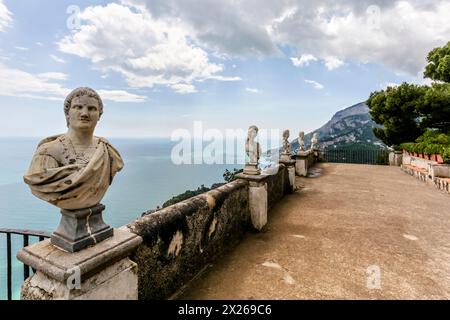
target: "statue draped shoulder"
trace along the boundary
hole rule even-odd
[[[79,209],[80,203],[85,207],[95,206],[101,199],[112,181],[116,173],[120,171],[124,165],[123,161],[119,153],[106,139],[99,137],[95,137],[97,140],[95,151],[86,163],[79,163],[70,152],[65,134],[48,137],[44,139],[40,142],[34,155],[28,172],[24,176],[24,180],[29,186],[34,195],[59,207],[65,209]]]

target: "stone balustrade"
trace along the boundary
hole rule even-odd
[[[77,252],[67,252],[47,240],[24,248],[17,254],[17,258],[37,271],[23,283],[21,294],[22,299],[40,300],[112,299],[164,299],[175,297],[182,292],[184,287],[213,261],[236,245],[248,230],[263,232],[270,218],[270,210],[286,195],[296,191],[295,174],[307,176],[309,168],[318,160],[319,152],[316,148],[292,157],[288,152],[278,163],[259,172],[255,170],[256,175],[240,173],[234,181],[212,190],[142,217],[123,227],[115,229],[112,237]]]
[[[269,209],[282,199],[284,195],[291,192],[287,167],[281,164],[263,172],[259,175],[250,177],[238,174],[238,179],[213,190],[181,202],[136,220],[127,226],[129,230],[143,238],[143,242],[138,247],[132,258],[138,265],[139,289],[139,299],[165,299],[180,293],[185,285],[219,256],[236,245],[247,231],[251,229],[262,230],[267,222]],[[262,188],[264,192],[259,192],[254,200],[255,195],[251,189],[256,187]]]
[[[401,168],[403,171],[430,185],[434,185],[437,189],[442,191],[446,193],[450,193],[450,189],[449,185],[450,181],[450,165],[446,164],[440,164],[436,161],[428,160],[420,157],[416,157],[408,154],[407,153],[403,153]]]

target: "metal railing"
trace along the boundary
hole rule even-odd
[[[323,159],[328,162],[339,163],[369,164],[374,165],[389,165],[389,151],[380,149],[378,150],[341,150],[325,149],[322,153]]]
[[[12,300],[12,239],[11,235],[23,235],[23,247],[29,246],[30,237],[38,237],[40,242],[47,238],[51,238],[49,234],[45,232],[28,230],[24,230],[10,229],[0,228],[0,234],[6,234],[7,262],[7,300]],[[30,275],[30,267],[24,264],[23,275],[25,281]]]

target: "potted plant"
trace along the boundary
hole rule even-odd
[[[450,163],[450,146],[442,148],[442,157],[444,161],[444,163]]]

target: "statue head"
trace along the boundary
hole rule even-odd
[[[258,131],[258,127],[254,125],[253,125],[251,126],[250,126],[248,130],[248,134],[247,141],[250,139],[254,139],[257,135]]]
[[[87,87],[81,87],[72,91],[66,98],[64,104],[64,111],[68,128],[72,126],[79,129],[87,128],[94,129],[103,112],[103,104],[101,98],[95,90]]]
[[[284,130],[283,133],[283,137],[284,139],[288,139],[290,134],[289,130]]]

